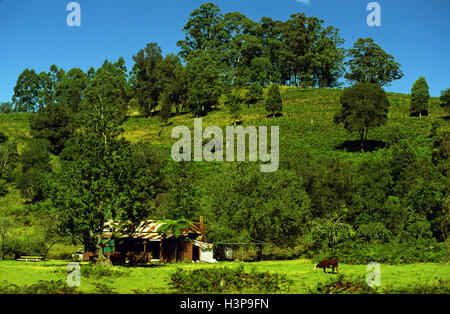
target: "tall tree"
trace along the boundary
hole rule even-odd
[[[370,127],[384,125],[387,121],[389,102],[385,92],[379,85],[371,83],[358,83],[353,86],[345,89],[340,99],[341,109],[335,116],[333,121],[337,124],[343,124],[346,130],[350,132],[358,132],[360,137],[361,152],[364,152],[364,142],[367,138]]]
[[[162,84],[161,110],[170,112],[172,107],[175,107],[177,116],[179,113],[186,101],[187,88],[186,71],[177,55],[169,54],[163,60],[160,65],[160,69]],[[170,110],[166,109],[170,107]]]
[[[411,106],[410,111],[412,115],[417,115],[422,116],[422,114],[427,114],[427,108],[429,100],[430,100],[429,87],[424,77],[420,77],[414,84],[411,90]]]
[[[279,86],[275,84],[270,87],[266,100],[265,105],[266,111],[270,113],[273,117],[276,113],[281,113],[282,111],[282,100],[279,87]]]
[[[208,51],[217,50],[223,43],[224,38],[227,36],[223,31],[223,16],[219,7],[210,2],[201,5],[199,9],[194,10],[191,14],[189,19],[183,30],[185,33],[185,39],[177,42],[177,44],[181,49],[180,54],[185,60],[189,59],[194,52],[199,51]]]
[[[40,101],[39,96],[40,89],[39,76],[34,70],[25,69],[20,75],[14,88],[14,94],[12,98],[16,112],[31,112],[37,110],[42,104],[40,106],[39,101]]]
[[[344,49],[338,47],[345,41],[339,35],[339,30],[330,26],[326,28],[323,25],[324,21],[314,17],[308,17],[303,13],[292,15],[282,26],[280,57],[281,64],[280,69],[284,81],[288,81],[297,86],[309,87],[313,86],[326,87],[333,87],[339,84],[337,82],[341,76],[343,71]]]
[[[43,139],[48,140],[51,144],[50,150],[53,154],[58,155],[64,147],[65,141],[73,135],[72,115],[70,109],[59,103],[50,103],[45,107],[41,108],[30,116],[30,132],[33,138],[38,139]]]
[[[163,60],[161,48],[155,43],[150,43],[143,49],[139,50],[137,54],[133,56],[134,64],[132,72],[131,83],[134,94],[134,98],[138,101],[141,113],[147,117],[151,116],[158,105],[158,102],[160,98],[161,88],[160,64]]]
[[[58,103],[62,104],[68,108],[70,108],[73,113],[77,113],[79,110],[79,106],[83,99],[83,93],[89,83],[89,76],[80,69],[78,68],[74,68],[69,70],[61,81],[56,87],[56,95]]]
[[[82,239],[84,243],[95,248],[99,263],[108,264],[103,252],[105,245],[109,242],[103,238],[103,231],[106,223],[110,221],[117,221],[118,225],[113,227],[111,238],[124,228],[124,224],[130,222],[136,224],[148,214],[149,205],[155,185],[154,180],[155,173],[149,170],[148,166],[151,162],[144,156],[135,152],[130,144],[123,139],[118,138],[121,133],[127,107],[127,102],[123,94],[123,79],[114,68],[106,64],[98,70],[86,90],[80,113],[83,118],[80,131],[74,138],[69,141],[61,155],[63,166],[59,172],[57,189],[53,192],[52,201],[55,208],[62,213],[61,229]]]
[[[263,55],[269,62],[269,66],[267,70],[268,77],[267,78],[269,84],[274,83],[281,83],[280,62],[280,54],[282,43],[281,39],[282,35],[282,22],[268,17],[263,17],[259,23],[260,29],[258,35],[262,42],[263,48]]]
[[[187,93],[187,105],[194,114],[197,115],[206,114],[212,106],[218,104],[219,98],[221,94],[221,86],[222,84],[219,78],[219,70],[216,64],[208,53],[204,52],[198,52],[195,58],[190,59],[187,65],[188,95]]]
[[[388,85],[395,80],[401,79],[403,76],[399,63],[395,61],[393,56],[387,53],[378,45],[374,42],[372,38],[361,38],[357,40],[352,49],[348,50],[347,57],[351,59],[344,63],[349,67],[349,72],[346,73],[345,78],[352,82],[367,82],[377,84],[381,86]]]
[[[56,87],[61,81],[64,76],[64,70],[54,65],[52,65],[49,72],[42,71],[42,72],[38,74],[33,70],[25,69],[20,75],[14,88],[14,94],[12,98],[16,112],[31,112],[36,111],[45,106],[56,101],[56,92],[55,94]]]

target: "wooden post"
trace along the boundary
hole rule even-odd
[[[144,259],[147,264],[148,262],[146,251],[147,240],[145,238],[144,243]]]

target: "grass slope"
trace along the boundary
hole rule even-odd
[[[115,292],[125,294],[148,290],[153,293],[172,293],[168,284],[170,274],[180,267],[189,270],[197,268],[208,268],[220,266],[237,267],[239,262],[221,262],[213,265],[195,264],[181,264],[177,265],[171,264],[149,267],[141,267],[129,268],[116,266],[111,269],[116,272],[114,276],[97,278],[81,276],[81,285],[79,289],[84,293],[98,293],[96,286],[100,284],[105,285]],[[424,264],[398,265],[381,265],[381,289],[390,288],[403,288],[409,285],[422,284],[437,284],[441,280],[448,283],[450,279],[450,264]],[[321,270],[313,271],[314,264],[309,260],[294,260],[292,261],[268,261],[249,264],[245,264],[246,270],[250,270],[254,267],[257,271],[264,272],[268,271],[283,274],[294,282],[290,293],[306,293],[320,282],[325,283],[336,275],[326,274]],[[33,284],[41,280],[66,280],[66,270],[67,262],[55,261],[35,262],[2,261],[0,265],[0,282],[5,281],[21,286]],[[369,272],[364,265],[349,265],[341,264],[341,272],[352,279],[362,275],[365,279]]]

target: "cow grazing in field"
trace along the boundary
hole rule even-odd
[[[321,268],[323,269],[325,273],[327,273],[326,270],[327,268],[331,268],[332,269],[332,273],[335,273],[335,268],[336,270],[336,274],[338,271],[338,261],[336,260],[321,260],[314,268],[314,270]]]

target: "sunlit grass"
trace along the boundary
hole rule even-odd
[[[121,276],[104,277],[100,279],[88,278],[81,278],[81,285],[80,290],[86,293],[91,293],[95,291],[95,284],[99,283],[104,284],[118,293],[132,293],[136,290],[145,291],[150,289],[155,293],[171,293],[168,283],[170,274],[180,267],[187,270],[225,266],[230,267],[237,267],[240,262],[221,262],[216,264],[196,264],[192,263],[161,265],[156,265],[152,267],[131,267],[131,268],[116,266],[112,268],[118,270]],[[381,265],[381,289],[406,287],[411,284],[436,284],[440,279],[444,281],[450,280],[450,264],[419,263],[406,265]],[[306,293],[320,282],[325,282],[337,275],[325,274],[322,270],[313,271],[314,263],[309,260],[295,260],[291,261],[267,261],[255,263],[246,263],[245,266],[248,271],[254,268],[258,271],[284,274],[293,281],[291,293]],[[0,264],[0,281],[6,281],[19,285],[28,285],[41,280],[66,280],[66,269],[68,262],[60,261],[31,262],[3,261]],[[351,278],[361,277],[366,278],[369,273],[365,265],[350,265],[340,264],[340,272]]]

